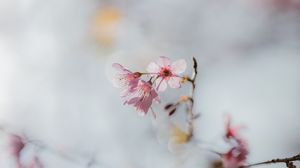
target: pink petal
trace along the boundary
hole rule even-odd
[[[157,97],[153,100],[157,103],[158,103],[162,102],[160,101],[160,97]]]
[[[135,97],[125,102],[124,104],[128,104],[129,105],[134,104],[138,102],[139,102],[140,97],[139,99],[139,97]]]
[[[179,77],[171,77],[168,81],[169,86],[172,88],[177,88],[181,87],[181,83],[180,83],[182,79]]]
[[[114,68],[121,73],[130,73],[130,71],[123,67],[121,64],[117,63],[113,63],[112,66]]]
[[[122,87],[124,82],[123,83],[121,79],[120,81],[120,77],[121,76],[117,75],[113,77],[111,81],[114,87],[119,88],[121,88]]]
[[[147,72],[152,73],[158,73],[160,69],[160,68],[156,63],[152,62],[148,65],[147,70]]]
[[[140,110],[146,114],[151,106],[152,104],[152,100],[154,100],[150,97],[146,97],[148,98],[144,98],[146,99],[141,103],[139,107],[140,109],[138,110]]]
[[[138,115],[143,117],[144,116],[148,113],[146,112],[142,110],[143,111],[138,111]]]
[[[185,71],[186,67],[186,61],[183,59],[179,59],[181,60],[178,60],[172,63],[171,67],[172,73],[177,74],[183,73]]]
[[[114,68],[117,70],[123,70],[124,68],[121,64],[117,63],[113,63],[112,66]]]
[[[152,110],[152,107],[151,110],[152,114],[154,118],[155,120],[157,117],[156,113]]]
[[[159,97],[157,92],[153,89],[152,89],[150,93],[151,95],[151,97],[153,100],[154,101],[157,103],[160,103],[160,97]]]
[[[167,82],[162,78],[160,78],[156,80],[156,88],[158,92],[162,92],[166,90],[167,88]]]
[[[159,58],[157,63],[160,67],[164,67],[172,65],[171,64],[171,62],[169,58],[164,56],[160,56],[160,58]]]
[[[121,97],[125,97],[129,96],[131,92],[126,88],[127,89],[123,89],[120,94]]]
[[[19,158],[20,156],[21,151],[24,149],[25,145],[25,143],[24,143],[22,138],[20,136],[16,135],[11,135],[10,144],[10,146],[11,154],[15,156],[13,157]]]

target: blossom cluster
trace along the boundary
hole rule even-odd
[[[114,77],[113,82],[114,86],[122,89],[121,96],[124,100],[124,105],[130,105],[136,108],[140,115],[146,115],[151,107],[153,102],[160,102],[160,98],[158,93],[165,91],[168,87],[173,88],[180,88],[181,86],[183,77],[179,75],[185,71],[186,67],[186,61],[182,59],[176,61],[172,63],[168,57],[162,56],[155,62],[151,62],[146,69],[147,72],[133,72],[121,65],[122,64],[115,63],[112,65],[119,73]]]
[[[226,120],[225,127],[226,131],[224,137],[225,141],[230,144],[231,147],[230,148],[222,157],[223,165],[225,168],[238,168],[244,166],[249,152],[247,143],[239,134],[239,130],[243,127],[239,126],[233,127],[231,124],[231,118],[228,116]]]
[[[114,79],[114,85],[122,89],[121,96],[125,99],[124,104],[133,106],[143,115],[147,114],[153,102],[159,102],[160,100],[158,93],[166,90],[168,86],[172,88],[180,88],[183,82],[187,81],[192,84],[192,92],[191,96],[182,95],[177,102],[167,104],[164,109],[168,112],[169,116],[173,115],[180,105],[186,105],[186,121],[187,126],[186,130],[181,129],[176,123],[171,122],[171,126],[170,133],[165,133],[170,135],[169,144],[168,144],[170,151],[175,151],[172,149],[182,149],[183,145],[189,142],[193,138],[194,124],[194,120],[198,118],[199,114],[194,114],[194,99],[196,83],[197,69],[197,62],[195,58],[193,58],[193,67],[194,71],[192,77],[184,76],[179,76],[186,70],[186,62],[182,59],[171,63],[170,59],[166,57],[160,57],[157,62],[152,62],[149,64],[145,73],[139,72],[133,72],[119,64],[114,63],[113,66],[118,72]],[[239,135],[240,127],[233,127],[231,124],[231,119],[228,115],[226,119],[224,140],[231,147],[224,153],[220,154],[221,158],[217,163],[222,163],[222,168],[239,168],[245,165],[248,153],[249,153],[247,142]]]
[[[17,168],[42,168],[44,167],[40,160],[38,156],[35,155],[31,157],[30,162],[27,164],[23,163],[22,158],[22,153],[26,147],[27,145],[27,144],[23,138],[17,135],[13,134],[11,134],[10,137],[10,152],[13,157],[15,160]]]

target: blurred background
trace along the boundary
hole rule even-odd
[[[246,126],[242,133],[249,143],[250,151],[248,162],[251,163],[281,157],[292,156],[300,152],[300,0],[292,0],[138,0],[0,0],[0,124],[3,129],[24,136],[47,147],[39,148],[29,144],[22,153],[22,161],[26,163],[31,155],[38,155],[45,168],[86,168],[90,167],[113,168],[194,168],[207,167],[212,156],[198,145],[188,148],[187,152],[171,153],[166,144],[158,140],[158,132],[163,132],[151,115],[144,117],[138,116],[133,108],[123,106],[118,89],[114,89],[110,81],[113,71],[110,65],[116,61],[135,71],[145,71],[147,64],[162,55],[169,57],[173,60],[184,58],[188,61],[187,73],[191,71],[191,57],[196,57],[199,64],[199,77],[197,81],[196,100],[196,110],[202,114],[196,122],[195,139],[200,142],[206,142],[216,150],[221,150],[223,145],[219,146],[224,130],[224,114],[231,114],[234,124]],[[9,153],[8,136],[5,131],[0,134],[0,168],[16,168],[16,163]],[[170,90],[162,94],[163,102],[174,101],[180,92]],[[161,107],[155,106],[158,117],[164,115]],[[285,165],[270,165],[260,167],[281,167]],[[187,91],[189,87],[184,87],[181,91]]]

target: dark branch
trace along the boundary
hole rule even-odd
[[[239,167],[242,168],[247,168],[261,165],[270,164],[281,163],[285,163],[287,165],[291,165],[288,163],[295,161],[300,161],[300,152],[298,155],[291,157],[288,158],[274,159],[267,161],[256,163],[244,166]]]
[[[197,61],[195,57],[193,57],[193,72],[192,77],[188,79],[189,83],[190,81],[192,85],[192,91],[190,99],[190,105],[188,106],[187,113],[188,132],[189,136],[192,137],[193,135],[194,130],[193,125],[193,120],[195,119],[193,111],[194,105],[194,99],[196,84],[196,79],[198,72],[197,68],[198,66]]]

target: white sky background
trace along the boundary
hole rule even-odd
[[[223,117],[226,112],[231,114],[235,124],[244,124],[247,128],[243,133],[250,146],[249,162],[261,161],[278,157],[290,156],[300,152],[300,104],[300,11],[292,7],[286,10],[268,5],[264,5],[257,0],[149,0],[141,1],[133,0],[105,2],[119,10],[122,15],[116,31],[116,37],[114,45],[108,49],[101,46],[96,42],[90,31],[92,19],[96,12],[104,6],[104,1],[88,0],[0,0],[0,121],[14,131],[25,133],[29,137],[71,154],[76,161],[70,161],[57,156],[49,151],[41,151],[40,155],[47,168],[86,168],[90,158],[95,157],[99,164],[93,167],[114,168],[153,168],[202,167],[207,160],[203,150],[195,147],[183,155],[169,153],[166,144],[158,144],[151,114],[144,118],[137,116],[133,108],[123,106],[117,89],[113,88],[109,80],[112,73],[110,66],[112,62],[119,62],[136,70],[144,70],[147,64],[161,55],[166,55],[173,59],[186,58],[191,66],[190,57],[195,56],[199,63],[199,74],[196,96],[196,109],[202,113],[202,117],[196,122],[196,138],[202,141],[208,141],[212,144],[220,144],[223,127]],[[7,153],[5,135],[1,135],[0,168],[15,168]],[[179,96],[169,91],[162,96],[170,101],[175,99],[169,96]],[[282,165],[273,165],[267,167],[279,167]],[[158,115],[163,112],[156,108]],[[300,2],[294,0],[295,5]]]

